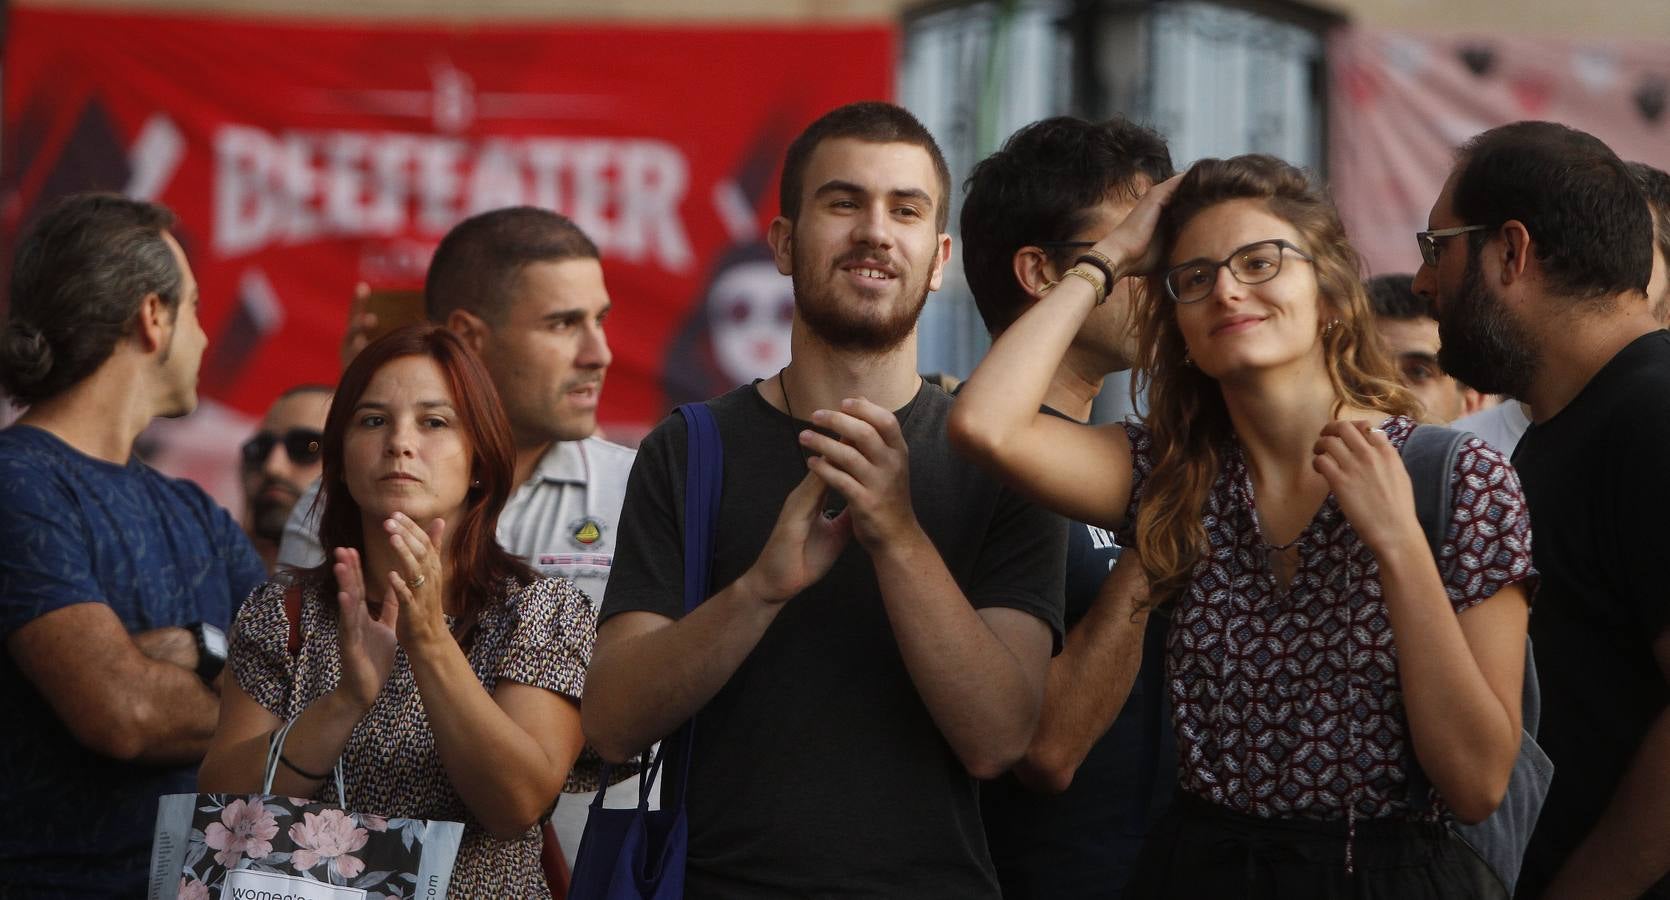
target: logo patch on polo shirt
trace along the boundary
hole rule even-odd
[[[604,524],[594,517],[585,517],[570,525],[570,540],[576,547],[585,548],[597,545],[604,538]]]

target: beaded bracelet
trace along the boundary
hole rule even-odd
[[[1063,273],[1063,279],[1069,276],[1076,276],[1091,284],[1095,292],[1095,305],[1100,306],[1107,300],[1110,283],[1099,281],[1095,276],[1092,271],[1076,266]]]
[[[1075,265],[1089,265],[1100,271],[1111,292],[1111,287],[1116,280],[1111,259],[1099,252],[1092,250],[1078,257],[1075,261]]]

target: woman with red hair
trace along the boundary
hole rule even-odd
[[[219,725],[199,774],[202,790],[245,793],[260,791],[270,735],[292,720],[272,790],[276,794],[327,799],[360,813],[464,821],[466,828],[449,893],[464,897],[547,897],[537,823],[550,810],[583,745],[578,704],[596,628],[590,601],[568,581],[541,578],[499,546],[494,537],[498,517],[512,489],[513,447],[508,423],[483,365],[454,334],[439,327],[413,325],[368,345],[343,374],[323,434],[320,538],[329,555],[324,566],[257,589],[237,615]],[[348,796],[337,797],[331,770],[342,762]],[[300,591],[299,621],[292,623],[285,596]]]

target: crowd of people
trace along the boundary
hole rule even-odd
[[[17,249],[0,340],[0,389],[24,413],[0,434],[0,771],[0,898],[132,897],[145,893],[160,795],[262,792],[322,800],[369,813],[464,822],[452,896],[549,897],[553,850],[573,860],[596,791],[613,806],[637,803],[634,759],[696,717],[688,759],[676,761],[688,817],[687,897],[1670,898],[1670,603],[1656,586],[1670,479],[1654,462],[1670,438],[1670,180],[1564,125],[1521,121],[1462,144],[1417,241],[1420,269],[1368,279],[1322,183],[1268,155],[1200,160],[1178,175],[1163,136],[1130,122],[1052,118],[1022,127],[962,186],[961,261],[993,348],[953,392],[918,374],[917,317],[952,265],[952,176],[932,135],[903,108],[871,101],[831,110],[787,149],[769,257],[795,290],[790,355],[780,372],[708,401],[725,457],[706,600],[684,608],[687,424],[673,414],[632,450],[597,436],[611,301],[596,245],[560,214],[523,207],[487,211],[458,223],[435,250],[423,292],[427,323],[386,330],[356,305],[338,385],[301,384],[279,396],[242,449],[244,522],[134,456],[134,441],[152,419],[191,412],[204,345],[195,280],[166,208],[109,194],[68,196],[32,224]],[[1540,696],[1539,743],[1555,773],[1517,872],[1500,872],[1460,832],[1503,806],[1526,743],[1525,691]],[[1447,504],[1425,523],[1405,444],[1443,422],[1465,432],[1442,473]],[[1122,423],[1089,422],[1106,375],[1131,368],[1140,414]]]

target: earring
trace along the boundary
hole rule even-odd
[[[1325,326],[1322,332],[1322,337],[1326,339],[1331,336],[1331,335],[1339,324],[1341,320],[1335,319],[1329,321]]]
[[[1186,350],[1182,360],[1182,365],[1185,367],[1193,368],[1195,364],[1189,351]]]
[[[479,488],[483,485],[480,479],[475,479],[471,481],[471,488]]]

